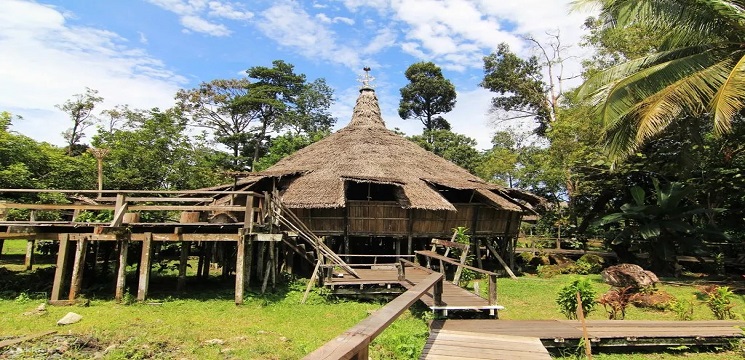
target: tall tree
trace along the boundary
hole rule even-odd
[[[281,120],[280,126],[288,128],[296,135],[304,133],[310,135],[320,132],[325,132],[329,131],[337,120],[330,114],[329,109],[334,100],[333,95],[333,89],[327,85],[325,79],[321,78],[303,85],[302,89],[295,100],[294,107],[290,108]]]
[[[218,79],[202,83],[196,88],[188,90],[179,90],[176,96],[177,106],[191,119],[191,123],[199,127],[210,129],[218,142],[228,147],[232,154],[232,170],[241,170],[247,168],[247,162],[241,155],[251,137],[249,126],[260,115],[255,109],[244,106],[237,106],[236,100],[246,96],[249,90],[250,83],[248,79]]]
[[[305,87],[306,78],[304,74],[295,74],[293,65],[280,60],[275,60],[272,67],[256,66],[252,67],[247,70],[248,77],[255,80],[249,85],[247,94],[236,99],[235,103],[240,111],[255,111],[260,124],[254,128],[253,135],[256,142],[252,159],[252,164],[256,163],[260,156],[260,148],[268,131],[282,124],[281,121],[296,104],[297,99]],[[252,165],[252,171],[257,170]]]
[[[434,130],[430,131],[426,131],[421,135],[409,136],[409,140],[413,141],[425,149],[434,153],[450,161],[474,174],[476,173],[476,169],[481,160],[481,155],[475,147],[477,142],[474,139],[461,134],[455,133],[448,130]]]
[[[744,5],[742,1],[726,0],[579,0],[580,4],[602,4],[601,18],[607,27],[621,28],[642,24],[663,33],[663,40],[652,54],[628,61],[599,73],[587,80],[581,88],[581,94],[596,105],[605,127],[605,143],[611,155],[619,159],[640,147],[644,142],[656,136],[667,127],[687,114],[697,115],[710,114],[716,135],[730,132],[733,117],[745,107],[745,49],[742,45],[745,36]]]
[[[440,68],[431,62],[417,62],[407,68],[405,75],[409,83],[400,89],[401,99],[399,105],[399,116],[403,119],[417,118],[422,122],[425,131],[431,131],[436,129],[435,115],[451,112],[456,103],[456,93],[454,85],[444,77]],[[430,143],[434,139],[427,139]]]
[[[103,98],[97,95],[99,91],[87,87],[85,93],[73,95],[72,99],[68,99],[62,104],[55,105],[58,109],[66,113],[69,117],[73,124],[71,128],[67,130],[62,134],[68,145],[68,155],[72,155],[76,153],[81,153],[76,150],[76,146],[84,135],[84,131],[92,125],[94,118],[92,114],[94,107],[103,101]]]
[[[566,48],[561,42],[559,34],[548,34],[551,39],[544,44],[532,37],[525,37],[526,41],[534,45],[540,55],[534,55],[524,59],[511,51],[508,45],[504,43],[500,44],[495,52],[483,58],[485,75],[480,86],[500,95],[492,99],[492,111],[497,114],[498,122],[517,119],[534,119],[539,123],[535,131],[538,135],[544,135],[549,128],[551,123],[556,120],[560,100],[563,94],[562,84],[565,79],[563,73],[563,62],[562,53]],[[548,76],[546,80],[543,75],[544,70]]]

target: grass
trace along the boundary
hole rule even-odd
[[[66,353],[66,358],[89,358],[111,345],[116,346],[103,357],[107,359],[141,359],[156,358],[217,359],[236,358],[259,359],[298,359],[346,330],[374,311],[382,307],[384,303],[334,300],[313,292],[307,304],[299,304],[304,288],[304,281],[287,281],[273,293],[265,295],[249,293],[243,306],[234,306],[232,281],[223,281],[215,275],[205,284],[190,284],[187,294],[173,291],[176,281],[173,271],[166,271],[154,277],[151,283],[151,304],[120,305],[113,302],[110,289],[89,293],[90,307],[49,307],[44,315],[23,315],[37,307],[47,297],[45,292],[29,291],[30,300],[3,290],[0,282],[0,338],[32,334],[47,330],[58,330],[61,335],[32,343],[36,347],[55,348],[52,342],[69,335],[84,339],[90,338],[93,345],[75,347]],[[564,319],[555,302],[556,293],[576,276],[562,275],[547,279],[527,275],[516,280],[499,278],[499,303],[507,308],[499,313],[501,319]],[[371,359],[412,359],[418,357],[428,335],[427,321],[431,314],[419,306],[405,313],[372,343],[370,353]],[[44,277],[34,276],[40,273],[49,275],[53,257],[39,257],[37,263],[41,271],[23,272],[23,256],[27,243],[22,240],[5,241],[0,266],[17,273],[10,276],[31,286]],[[650,353],[596,354],[593,358],[603,360],[638,359],[728,359],[741,356],[735,351],[696,353],[694,348]],[[695,286],[674,286],[662,284],[660,288],[680,299],[690,300],[694,305],[693,320],[710,320],[715,318],[710,310],[697,299]],[[626,320],[676,320],[674,312],[639,309],[629,305]],[[81,322],[64,327],[56,327],[55,322],[70,311],[84,315]],[[610,288],[596,275],[589,275],[595,289],[600,295]],[[734,312],[739,315],[745,314],[745,297],[736,295]],[[607,319],[604,310],[600,306],[588,319]],[[212,339],[220,339],[222,344],[209,344]],[[484,291],[488,288],[483,282],[480,287]],[[193,265],[188,274],[196,273]],[[574,358],[574,354],[567,354],[566,359]],[[31,352],[21,358],[33,357]]]

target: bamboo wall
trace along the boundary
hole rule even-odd
[[[409,235],[409,215],[414,219],[411,227],[412,237],[451,237],[453,228],[463,226],[473,230],[477,236],[503,236],[507,234],[516,236],[519,229],[521,216],[519,212],[499,210],[482,204],[454,204],[458,212],[441,211],[411,210],[402,209],[396,202],[374,201],[347,201],[347,208],[331,209],[293,209],[299,218],[312,230],[319,235],[344,235],[345,222],[348,227],[348,236],[384,236],[401,237]],[[345,210],[347,217],[345,221]]]

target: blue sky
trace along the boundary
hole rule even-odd
[[[419,61],[434,61],[457,88],[458,102],[454,111],[444,115],[452,124],[455,131],[476,138],[480,147],[488,147],[491,133],[496,130],[488,115],[490,93],[477,87],[483,76],[482,57],[493,51],[499,43],[506,42],[519,54],[526,56],[538,51],[523,36],[530,36],[548,43],[547,32],[559,32],[566,58],[564,78],[579,73],[579,59],[590,52],[577,45],[583,33],[581,26],[588,13],[569,11],[569,0],[288,0],[263,1],[187,0],[38,0],[1,0],[0,6],[0,109],[25,117],[15,123],[12,129],[40,140],[62,145],[61,132],[70,126],[64,115],[54,107],[88,87],[98,90],[105,101],[100,110],[124,103],[136,108],[171,107],[177,89],[196,87],[201,82],[219,78],[240,77],[250,66],[270,66],[272,60],[281,59],[291,63],[310,80],[322,77],[334,88],[337,101],[332,109],[340,127],[348,123],[358,91],[357,79],[363,66],[371,66],[384,118],[389,128],[397,127],[409,134],[421,133],[422,125],[416,120],[403,121],[397,115],[398,89],[406,84],[403,73],[410,64]]]

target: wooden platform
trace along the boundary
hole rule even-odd
[[[546,348],[576,347],[583,336],[579,321],[562,320],[440,320],[431,322],[430,336],[422,354],[422,359],[549,359]],[[633,321],[629,320],[613,321],[587,321],[589,337],[593,347],[615,347],[620,346],[633,347],[670,346],[704,346],[727,345],[731,340],[743,338],[743,331],[739,328],[745,325],[744,321]]]
[[[324,284],[336,293],[342,287],[354,288],[356,292],[366,287],[386,288],[390,286],[408,289],[414,286],[428,275],[427,271],[418,268],[406,267],[406,278],[403,282],[398,280],[398,272],[392,265],[389,269],[382,266],[378,269],[356,269],[360,278],[356,279],[345,274],[344,278],[334,278]],[[432,310],[440,312],[446,317],[450,311],[462,310],[488,311],[491,316],[498,316],[497,311],[505,308],[499,305],[489,305],[489,301],[450,282],[443,282],[442,306],[435,306],[432,291],[428,291],[420,300]]]

